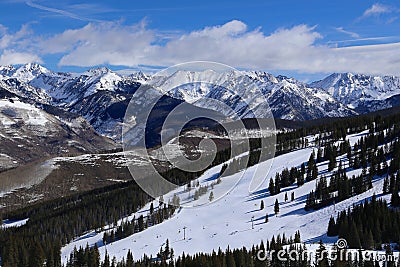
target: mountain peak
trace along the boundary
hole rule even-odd
[[[141,71],[140,71],[133,73],[128,76],[129,77],[134,80],[136,81],[143,82],[147,81],[150,78],[149,75],[146,74]]]
[[[262,82],[267,82],[278,83],[278,79],[273,75],[267,72],[263,71],[249,71],[244,73],[249,77],[254,80],[258,80]]]
[[[400,78],[392,76],[373,76],[362,74],[355,74],[346,72],[348,73],[334,73],[319,81],[311,83],[310,87],[323,89],[331,95],[337,100],[351,107],[357,107],[361,110],[363,108],[370,108],[372,102],[377,100],[382,101],[386,99],[389,99],[394,96],[400,94]]]
[[[93,75],[98,76],[106,74],[112,72],[109,68],[105,67],[97,67],[99,68],[94,68],[90,69],[83,73],[83,74],[88,75]]]
[[[38,72],[44,73],[51,72],[48,69],[36,63],[28,63],[19,67],[17,70],[23,71]]]
[[[12,77],[16,78],[21,81],[25,82],[29,82],[41,74],[50,73],[51,71],[40,65],[36,63],[27,63],[17,68],[12,75]]]

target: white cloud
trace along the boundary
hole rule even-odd
[[[322,35],[316,31],[316,27],[301,25],[279,29],[268,35],[264,34],[260,29],[249,30],[245,23],[238,21],[232,21],[222,25],[210,27],[169,38],[166,43],[159,44],[156,32],[137,26],[124,26],[120,24],[109,23],[105,24],[90,24],[80,29],[65,32],[45,42],[49,50],[58,48],[57,52],[66,52],[60,61],[60,65],[88,66],[106,64],[134,67],[141,64],[158,66],[162,65],[166,66],[192,60],[204,60],[217,61],[237,67],[272,70],[282,70],[312,73],[349,71],[376,74],[399,74],[400,63],[392,60],[400,55],[400,44],[358,46],[350,48],[333,48],[326,45],[318,45],[317,41],[321,39]],[[69,50],[60,51],[66,48]]]
[[[335,29],[335,30],[341,33],[343,33],[348,35],[353,38],[360,38],[360,35],[354,32],[353,32],[346,30],[342,27],[338,27],[336,28]]]
[[[0,56],[0,65],[12,65],[30,63],[30,62],[43,63],[41,59],[36,55],[28,53],[21,52],[17,52],[12,50],[4,50]]]
[[[0,65],[18,64],[22,64],[32,62],[36,62],[40,63],[42,62],[41,58],[36,54],[38,53],[33,52],[30,46],[35,38],[32,34],[33,33],[28,24],[24,24],[17,32],[13,33],[9,33],[7,28],[0,24]]]
[[[274,59],[276,55],[295,56],[299,50],[306,49],[322,36],[314,31],[314,27],[309,27],[305,25],[301,25],[288,29],[280,29],[268,36],[264,35],[259,29],[249,31],[246,24],[234,20],[223,25],[204,28],[204,29],[170,37],[165,44],[161,44],[157,38],[158,34],[154,31],[145,29],[144,26],[125,26],[115,23],[89,24],[82,28],[75,30],[69,30],[42,42],[42,47],[52,53],[66,52],[60,61],[60,65],[69,65],[86,66],[104,64],[135,66],[140,64],[151,65],[169,65],[184,61],[197,59],[206,60],[216,60],[243,67],[262,67],[266,58],[270,58],[270,62],[279,61]]]
[[[29,27],[29,24],[25,24],[21,26],[20,30],[14,33],[15,34],[10,34],[9,35],[8,30],[5,26],[1,25],[0,26],[0,49],[3,49],[12,46],[18,45],[18,43],[23,42],[28,36],[32,34],[32,32]]]
[[[400,40],[400,36],[382,36],[380,37],[372,37],[360,38],[343,40],[335,41],[330,41],[327,43],[334,44],[344,43],[363,42],[392,42],[392,43],[397,41]]]
[[[85,21],[100,21],[98,20],[97,20],[78,15],[72,12],[69,12],[69,11],[57,8],[54,8],[38,4],[31,0],[27,0],[25,3],[30,7],[49,12],[57,14],[68,17],[74,19]],[[78,8],[84,7],[81,5],[76,5],[73,7]],[[88,5],[84,8],[90,7],[92,6]]]
[[[320,44],[323,37],[316,28],[305,25],[298,25],[291,28],[281,28],[267,35],[260,29],[249,29],[247,25],[241,21],[233,20],[222,25],[207,27],[192,32],[168,34],[168,39],[162,32],[150,29],[143,23],[128,26],[118,22],[96,23],[90,23],[81,28],[67,30],[58,34],[32,42],[33,36],[26,33],[29,38],[20,37],[16,38],[17,34],[12,35],[13,40],[2,48],[10,53],[11,49],[15,52],[24,52],[39,60],[38,55],[43,57],[52,54],[62,55],[58,65],[65,66],[77,66],[86,67],[105,64],[123,66],[134,68],[142,65],[151,66],[168,66],[186,61],[201,60],[216,61],[237,67],[275,71],[291,71],[303,73],[355,72],[370,74],[387,74],[400,75],[400,61],[395,59],[400,58],[400,43],[395,43],[337,48],[326,45]],[[9,43],[17,43],[16,48],[10,47]]]
[[[374,4],[363,13],[363,17],[374,16],[386,13],[390,13],[395,11],[396,10],[392,7],[378,3],[377,3],[375,4]]]
[[[144,29],[144,25],[123,26],[118,23],[105,23],[95,24],[91,23],[80,29],[76,30],[69,30],[65,32],[47,40],[42,44],[44,49],[48,49],[48,52],[67,52],[61,59],[59,63],[61,65],[89,66],[105,64],[131,66],[135,66],[145,61],[144,57],[153,46],[151,42],[156,41],[154,31]]]

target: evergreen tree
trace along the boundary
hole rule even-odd
[[[286,187],[290,185],[290,173],[288,169],[289,168],[286,168],[281,172],[280,177],[280,182],[282,185],[282,187]]]
[[[279,203],[277,199],[276,200],[274,206],[274,211],[276,215],[279,213]]]
[[[227,252],[226,261],[226,266],[229,267],[236,267],[236,264],[235,259],[232,253],[231,252]]]
[[[311,177],[312,175],[312,180],[315,180],[318,176],[318,169],[316,164],[314,164],[312,168],[312,173]]]
[[[297,180],[297,184],[299,187],[303,185],[304,185],[304,174],[301,173],[301,171],[299,175],[298,173]],[[304,166],[303,163],[302,166]]]
[[[316,178],[315,175],[315,170],[316,166],[315,159],[315,155],[314,151],[313,151],[309,158],[307,165],[307,173],[306,180],[309,181],[310,181]]]
[[[323,203],[329,199],[329,190],[327,185],[327,181],[325,176],[324,176],[322,177],[321,177],[319,182],[318,185],[318,194],[317,198],[320,198]],[[316,192],[317,194],[317,189]]]
[[[35,242],[32,247],[31,249],[29,261],[29,266],[32,267],[41,267],[43,266],[45,257],[43,249],[41,245],[37,242]]]
[[[300,231],[296,231],[294,239],[294,243],[300,243],[301,241]]]
[[[47,256],[46,263],[46,267],[53,267],[55,263],[54,261],[53,254],[51,253]]]
[[[165,259],[169,259],[170,257],[170,248],[169,241],[167,238],[165,247],[164,251],[165,255]]]
[[[103,267],[110,267],[110,259],[108,253],[107,255],[107,251],[106,251],[104,260],[101,265]]]
[[[281,190],[280,181],[280,177],[278,173],[275,178],[275,187],[274,192],[275,194],[279,194]]]
[[[350,230],[347,234],[345,238],[347,240],[349,248],[354,248],[358,249],[361,248],[361,243],[359,234],[355,224],[353,221],[351,221],[350,226]]]
[[[395,190],[398,188],[394,189],[393,190],[391,196],[391,205],[392,207],[396,207],[400,205],[400,200],[398,190]]]
[[[392,194],[395,189],[395,185],[396,181],[395,176],[393,173],[391,176],[390,174],[390,179],[389,190],[390,194],[391,192]]]
[[[269,221],[268,214],[267,212],[265,218],[265,223],[267,223]]]
[[[313,190],[307,195],[307,197],[305,206],[305,210],[307,211],[314,208],[316,199],[315,198],[315,194]]]
[[[304,162],[301,164],[300,172],[300,176],[299,176],[302,183],[301,184],[297,184],[300,186],[304,184],[304,175],[306,174],[306,170]]]
[[[262,199],[260,205],[260,210],[263,210],[264,208],[264,202]]]
[[[374,247],[374,241],[373,237],[372,232],[373,231],[369,230],[365,238],[364,237],[363,248],[366,249],[373,249]]]
[[[318,163],[322,162],[323,158],[323,152],[321,148],[318,148],[317,155],[317,161],[316,159],[317,163]]]
[[[316,266],[321,267],[327,267],[331,266],[329,265],[328,256],[326,252],[327,251],[326,248],[323,243],[322,240],[320,240],[318,249],[316,251]]]
[[[153,214],[154,212],[154,210],[153,201],[150,205],[150,214]]]
[[[338,183],[338,197],[340,201],[343,200],[347,199],[350,196],[351,192],[351,188],[350,183],[346,174],[344,174],[340,176]]]
[[[333,217],[331,217],[329,221],[327,235],[330,236],[334,236],[338,235],[337,229],[335,221]]]
[[[332,171],[336,166],[337,149],[336,148],[334,145],[330,145],[330,143],[326,148],[326,154],[325,152],[326,158],[327,161],[328,159],[328,171]]]
[[[209,200],[210,202],[213,201],[214,197],[213,191],[211,191],[209,196]]]
[[[275,195],[275,189],[274,180],[271,178],[269,182],[269,186],[268,189],[271,195]]]
[[[97,243],[96,243],[93,248],[91,255],[91,262],[94,264],[91,266],[100,266],[100,254],[98,248]],[[61,262],[61,258],[60,256],[60,260]]]
[[[372,179],[373,178],[371,174],[369,174],[367,178],[367,182],[368,190],[373,188]]]

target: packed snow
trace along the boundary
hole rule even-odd
[[[306,182],[301,188],[295,185],[285,188],[278,195],[270,196],[267,188],[270,178],[274,177],[276,172],[280,172],[285,168],[300,167],[301,163],[306,162],[311,154],[317,148],[312,146],[316,136],[309,137],[311,146],[278,156],[273,161],[271,169],[268,173],[256,171],[267,167],[268,162],[263,162],[231,176],[222,178],[222,183],[214,185],[212,190],[215,195],[226,193],[223,197],[213,203],[208,203],[209,192],[195,201],[188,197],[194,192],[187,192],[186,187],[181,187],[166,195],[163,199],[169,199],[174,193],[180,197],[182,205],[190,204],[197,207],[178,209],[173,217],[159,224],[121,240],[108,244],[106,248],[102,241],[103,232],[90,232],[67,245],[62,250],[62,259],[64,264],[74,247],[98,244],[102,258],[106,249],[108,254],[121,260],[130,248],[137,260],[145,254],[154,256],[168,239],[177,256],[183,253],[192,254],[199,252],[210,252],[219,248],[239,248],[244,246],[249,247],[263,240],[271,239],[275,235],[285,233],[287,237],[300,230],[302,240],[310,244],[317,242],[321,239],[325,242],[334,243],[337,238],[328,238],[326,234],[329,218],[351,206],[371,197],[375,192],[378,196],[382,189],[383,179],[377,179],[373,181],[374,188],[337,204],[314,211],[306,212],[304,208],[307,194],[315,188],[316,181]],[[209,185],[220,171],[221,165],[208,169],[199,179],[200,185]],[[260,190],[249,194],[249,185],[254,176],[265,176],[265,180]],[[352,144],[367,133],[367,131],[347,136]],[[327,162],[318,163],[319,173],[324,172],[328,179],[330,174],[327,170]],[[149,203],[135,214],[136,218],[141,215],[147,215],[151,203]],[[280,204],[280,213],[275,217],[273,206],[277,198]],[[285,192],[290,197],[292,191],[295,195],[295,201],[284,201]],[[362,170],[353,170],[348,175],[358,174]],[[265,206],[264,210],[260,210],[260,203],[263,199]],[[183,239],[183,230],[186,226],[186,240]],[[269,217],[269,223],[264,222],[267,213]],[[119,221],[133,218],[133,214]],[[343,156],[337,159],[345,161]],[[155,201],[155,208],[159,204]],[[254,177],[260,179],[264,177]],[[252,220],[254,225],[252,229]]]
[[[11,220],[5,219],[7,220],[3,220],[3,224],[1,226],[0,224],[0,228],[6,228],[15,227],[19,227],[25,225],[29,219],[15,220]]]

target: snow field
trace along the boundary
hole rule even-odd
[[[369,198],[374,194],[378,195],[382,192],[383,179],[377,179],[373,181],[374,188],[359,195],[319,210],[306,212],[304,208],[307,195],[310,191],[315,189],[316,181],[307,182],[301,187],[294,185],[282,189],[281,193],[271,196],[267,189],[270,179],[274,177],[276,172],[281,172],[284,168],[299,167],[303,162],[307,162],[312,151],[317,149],[313,146],[275,157],[269,174],[261,171],[270,163],[263,162],[231,176],[222,178],[222,183],[214,185],[213,193],[217,196],[225,192],[229,192],[215,202],[209,203],[208,197],[211,190],[194,202],[185,187],[181,187],[166,195],[163,199],[167,200],[175,194],[179,196],[183,205],[190,204],[198,207],[178,209],[173,217],[160,224],[150,227],[143,231],[105,246],[102,241],[103,233],[90,232],[67,245],[62,250],[62,259],[65,264],[74,247],[98,244],[102,259],[106,250],[111,257],[115,256],[119,260],[126,256],[128,249],[132,251],[136,260],[146,254],[155,256],[168,239],[177,257],[183,253],[192,254],[199,252],[209,252],[213,250],[231,248],[250,247],[254,244],[259,244],[261,240],[271,239],[275,235],[284,233],[288,236],[292,236],[296,231],[300,230],[302,240],[309,244],[317,242],[321,239],[326,243],[335,243],[337,238],[327,238],[326,233],[329,217],[336,217],[337,213]],[[199,179],[200,185],[209,185],[212,180],[219,172],[222,164],[208,170]],[[248,189],[254,175],[264,175],[266,179],[260,189],[253,193],[249,193]],[[327,162],[318,163],[319,172],[327,176],[328,182],[331,173],[327,171]],[[352,145],[362,136],[368,132],[364,132],[347,136]],[[149,203],[135,214],[136,218],[142,214],[147,215],[151,203]],[[280,212],[276,217],[273,208],[276,198],[280,204]],[[287,192],[289,199],[293,191],[295,195],[295,200],[285,202],[284,197]],[[359,174],[361,170],[351,170],[348,175]],[[264,210],[260,210],[260,203],[263,199],[265,206]],[[183,239],[183,230],[186,226],[186,240]],[[269,223],[264,222],[267,212],[269,217]],[[133,214],[119,221],[133,218]],[[311,145],[316,136],[309,138]],[[157,199],[153,206],[158,207]],[[342,159],[345,163],[345,156],[341,156]],[[254,226],[252,230],[252,219]],[[264,177],[254,177],[260,179]]]

